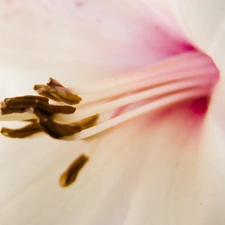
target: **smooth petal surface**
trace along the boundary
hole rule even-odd
[[[215,1],[211,0],[206,1],[202,0],[170,0],[173,9],[175,13],[180,20],[183,24],[190,38],[203,50],[211,56],[212,56],[219,68],[225,70],[225,48],[224,44],[225,32],[225,14],[224,16],[225,5],[223,0],[219,0]]]
[[[16,68],[18,79],[30,79],[26,77],[33,77],[33,82],[52,76],[59,80],[62,76],[65,81],[84,82],[104,76],[109,76],[134,69],[141,68],[167,56],[177,54],[189,48],[190,46],[179,31],[175,22],[171,17],[154,8],[145,1],[140,1],[136,3],[130,0],[122,2],[118,0],[105,2],[100,0],[90,1],[64,1],[60,0],[54,1],[31,1],[23,0],[21,1],[1,1],[0,10],[0,54],[1,66]]]
[[[208,185],[212,180],[208,173],[207,161],[201,160],[208,157],[207,152],[198,145],[200,127],[198,126],[199,120],[194,120],[191,113],[181,107],[161,114],[157,117],[143,117],[121,125],[111,130],[92,143],[74,142],[59,142],[46,137],[21,141],[1,138],[0,146],[1,152],[1,166],[0,181],[1,185],[0,200],[1,204],[0,219],[3,224],[36,225],[42,224],[55,225],[67,224],[90,225],[147,225],[151,224],[158,225],[210,225],[217,211],[211,212],[216,203],[210,196],[211,190]],[[139,68],[171,55],[187,50],[190,46],[176,30],[173,23],[157,11],[152,10],[147,1],[140,1],[140,5],[133,1],[106,1],[86,1],[82,2],[62,1],[9,1],[1,10],[1,58],[2,80],[6,88],[1,88],[1,96],[26,93],[33,84],[51,76],[71,84],[114,74]],[[81,151],[91,152],[92,157],[82,171],[76,183],[72,186],[63,190],[56,185],[58,176]],[[168,24],[162,27],[161,22]]]
[[[83,143],[62,142],[53,140],[47,137],[34,141],[32,138],[25,141],[17,140],[3,139],[1,136],[1,167],[0,178],[1,188],[0,205],[1,211],[0,215],[1,223],[6,224],[39,224],[35,222],[36,220],[35,215],[45,224],[51,224],[51,222],[58,214],[60,217],[60,210],[65,207],[72,195],[71,189],[69,193],[61,189],[58,185],[58,175],[68,166],[68,162],[72,161],[76,157],[88,147]],[[48,210],[48,208],[54,205],[58,206],[52,210]],[[53,184],[49,186],[50,182]]]
[[[210,120],[209,124],[216,126],[216,129],[220,129],[223,134],[225,133],[225,124],[224,120],[225,116],[225,103],[224,99],[225,81],[224,75],[225,73],[225,47],[224,43],[225,35],[225,13],[224,15],[225,6],[224,1],[220,0],[216,1],[207,0],[209,1],[196,0],[191,1],[183,0],[171,0],[169,5],[172,9],[175,14],[180,20],[189,36],[203,51],[207,53],[211,56],[221,72],[219,81],[212,96],[211,103],[209,108],[208,115],[206,121]]]
[[[0,214],[1,221],[5,224],[63,224],[102,225],[107,224],[128,225],[145,225],[152,224],[163,225],[210,224],[207,219],[212,218],[211,207],[212,200],[209,196],[208,186],[207,165],[202,163],[202,156],[206,153],[197,149],[200,129],[196,120],[191,116],[191,112],[187,112],[185,106],[185,111],[181,108],[165,112],[158,116],[150,118],[147,122],[145,117],[126,123],[115,128],[106,133],[100,142],[96,141],[89,163],[84,167],[76,183],[67,189],[61,189],[56,184],[56,178],[62,168],[66,167],[66,161],[71,160],[77,154],[78,148],[86,149],[81,143],[67,143],[51,141],[47,138],[39,139],[38,143],[32,139],[25,142],[17,141],[15,143],[8,141],[8,149],[2,153],[1,188],[1,204],[2,208]],[[46,142],[48,149],[42,149]],[[191,129],[195,126],[195,132]],[[72,151],[66,148],[74,148]]]
[[[225,197],[224,193],[225,181],[224,165],[225,156],[224,151],[225,141],[225,105],[224,101],[225,89],[225,80],[224,76],[225,72],[225,48],[224,44],[225,32],[225,25],[224,14],[225,6],[224,1],[205,1],[199,0],[195,1],[177,0],[171,1],[172,9],[181,20],[191,39],[198,44],[198,46],[211,56],[221,71],[220,78],[212,96],[210,106],[204,124],[204,130],[201,142],[201,147],[206,153],[202,159],[203,163],[208,167],[207,174],[209,183],[208,184],[208,188],[211,193],[209,197],[214,200],[212,206],[214,216],[212,216],[208,223],[211,224],[225,224],[224,207]]]

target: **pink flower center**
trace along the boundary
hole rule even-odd
[[[83,100],[78,106],[76,114],[66,117],[55,117],[62,122],[75,120],[76,121],[97,114],[104,115],[108,119],[103,119],[99,124],[82,132],[75,137],[80,138],[91,136],[106,129],[133,118],[148,113],[152,114],[182,104],[188,104],[189,110],[198,115],[203,115],[206,111],[211,94],[219,76],[219,72],[211,59],[203,53],[194,50],[177,55],[161,61],[147,68],[126,74],[103,81],[98,81],[97,83],[88,85],[85,87],[74,87],[73,91],[82,96]]]

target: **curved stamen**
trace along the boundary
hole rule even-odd
[[[110,89],[111,88],[116,88],[120,86],[126,85],[130,83],[135,83],[145,79],[149,79],[150,77],[164,75],[168,75],[169,72],[173,72],[177,69],[178,70],[183,70],[189,68],[190,70],[190,62],[192,67],[195,66],[199,67],[213,61],[203,53],[195,51],[189,51],[191,52],[186,52],[166,59],[159,62],[147,68],[143,69],[133,72],[121,75],[118,77],[108,78],[105,80],[99,81],[95,83],[87,84],[85,86],[77,86],[70,89],[77,93],[83,93],[81,94],[98,92]],[[138,73],[141,76],[137,76]]]
[[[96,125],[92,127],[82,131],[74,136],[74,139],[84,139],[97,134],[108,129],[121,123],[146,113],[154,112],[173,105],[186,100],[204,96],[208,94],[208,90],[205,88],[198,88],[189,90],[187,90],[164,97],[161,98],[150,103],[135,109],[129,112],[123,114],[99,124]]]
[[[187,53],[181,54],[153,65],[148,68],[97,83],[89,85],[83,88],[78,87],[74,87],[72,91],[64,86],[54,79],[50,78],[50,82],[45,85],[35,85],[34,89],[41,95],[46,97],[34,96],[25,96],[5,99],[1,104],[0,116],[0,120],[25,120],[30,123],[22,128],[16,129],[2,128],[1,133],[7,137],[18,138],[24,138],[40,132],[44,132],[53,138],[71,140],[78,140],[88,138],[124,122],[145,114],[153,113],[186,101],[202,97],[209,97],[215,84],[218,79],[219,72],[209,57],[201,52],[193,51]],[[59,183],[62,187],[66,187],[75,181],[79,172],[88,160],[88,156],[82,155],[74,161],[60,177]],[[59,105],[49,104],[49,99],[58,102],[65,102]],[[67,104],[78,104],[75,108]],[[97,120],[100,116],[102,123]],[[126,107],[126,111],[122,110]]]
[[[132,104],[136,102],[148,99],[154,99],[154,98],[170,94],[171,93],[184,90],[190,88],[203,87],[201,86],[207,87],[211,86],[214,81],[215,83],[215,79],[209,77],[209,79],[201,78],[202,77],[198,78],[194,78],[187,80],[176,81],[173,83],[166,84],[161,86],[158,86],[149,90],[147,90],[128,95],[128,96],[107,102],[99,104],[96,104],[92,106],[88,106],[83,108],[78,108],[77,113],[69,115],[66,117],[63,115],[55,115],[54,119],[61,122],[65,122],[78,121],[85,118],[98,113],[100,114],[104,112],[112,110],[116,108],[121,107],[125,105]]]
[[[164,67],[164,61],[161,66],[162,67],[158,66],[156,71],[155,65],[146,69],[140,70],[135,73],[129,74],[115,79],[115,81],[108,80],[108,83],[104,82],[101,84],[93,84],[93,87],[98,86],[99,90],[96,88],[87,87],[90,88],[89,93],[78,92],[82,97],[83,101],[78,105],[78,108],[84,105],[89,104],[93,102],[105,100],[122,95],[129,94],[132,92],[137,91],[148,88],[148,89],[157,85],[161,85],[167,82],[173,82],[173,81],[190,79],[192,77],[201,77],[212,76],[216,79],[215,75],[218,71],[213,64],[212,60],[208,57],[200,53],[193,52],[193,59],[189,60],[184,58],[183,54],[176,56],[176,62],[172,61],[172,65],[169,65],[170,60],[167,60],[167,67]],[[192,53],[188,53],[189,58]],[[128,82],[125,85],[124,82]],[[75,91],[77,88],[74,88]],[[178,63],[178,59],[180,60]]]
[[[218,78],[218,71],[209,57],[200,52],[194,51],[182,54],[160,62],[148,68],[120,76],[117,78],[109,79],[82,89],[75,94],[54,79],[50,78],[50,82],[45,85],[35,85],[35,89],[40,94],[47,97],[29,96],[25,96],[7,99],[2,103],[1,114],[10,114],[3,117],[0,114],[0,119],[8,120],[17,120],[24,119],[28,120],[35,119],[38,123],[40,129],[55,138],[65,139],[68,135],[75,139],[83,139],[96,134],[116,125],[128,120],[146,113],[155,111],[191,99],[202,96],[209,96]],[[29,133],[30,126],[20,129],[12,130],[5,128],[4,132],[8,134],[25,136]],[[68,104],[78,104],[76,109],[70,106],[62,105],[49,105],[48,98],[57,101],[62,101]],[[108,112],[110,113],[115,111],[120,112],[108,117],[101,123],[97,122],[98,115]],[[122,114],[121,108],[136,104],[137,102],[139,106],[127,112]],[[82,100],[77,94],[82,95]],[[79,90],[76,86],[75,89]]]

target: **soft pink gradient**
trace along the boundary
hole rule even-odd
[[[208,98],[191,100],[153,115],[141,116],[118,126],[87,142],[65,142],[53,140],[45,136],[37,139],[13,140],[0,137],[0,181],[1,185],[0,200],[0,221],[4,224],[38,225],[42,224],[55,225],[150,225],[211,225],[217,222],[216,202],[222,200],[214,197],[213,185],[216,181],[210,175],[218,176],[215,169],[219,153],[209,154],[208,135],[204,139],[203,145],[199,140],[203,130],[202,119],[207,107]],[[180,53],[196,49],[185,36],[171,15],[146,1],[123,1],[119,0],[111,1],[91,0],[82,1],[82,8],[79,1],[54,0],[14,1],[2,8],[0,26],[0,50],[1,80],[4,84],[0,91],[0,96],[27,94],[35,83],[43,83],[50,75],[63,82],[67,86],[114,76],[151,65],[158,61]],[[63,190],[57,186],[58,176],[74,158],[84,152],[91,155],[91,160],[82,171],[75,185]],[[211,156],[215,158],[215,163],[210,161]],[[216,225],[223,225],[224,218],[221,223]]]

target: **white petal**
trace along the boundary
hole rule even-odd
[[[207,1],[203,0],[170,0],[173,10],[180,21],[184,26],[188,34],[193,41],[195,43],[203,50],[211,56],[212,56],[219,68],[225,70],[225,47],[224,43],[225,35],[225,16],[224,12],[225,8],[224,0],[216,0],[218,1],[210,0]]]
[[[0,219],[3,224],[38,224],[59,225],[63,224],[94,225],[116,224],[143,225],[153,224],[158,225],[183,224],[206,225],[208,220],[208,211],[212,210],[211,205],[212,199],[206,199],[210,192],[205,184],[208,180],[203,176],[206,165],[201,162],[201,154],[196,147],[198,143],[198,128],[193,135],[192,127],[197,125],[187,114],[182,115],[180,110],[175,109],[171,112],[167,112],[159,118],[149,119],[149,126],[146,128],[146,118],[133,121],[109,131],[99,145],[95,142],[96,148],[91,159],[82,171],[76,183],[68,189],[63,190],[56,185],[56,178],[77,153],[77,149],[88,149],[89,144],[69,142],[58,142],[45,138],[35,140],[15,141],[1,138],[1,163],[2,167],[0,177],[1,188],[0,199],[1,204]],[[77,71],[87,79],[88,74],[108,72],[109,76],[114,71],[122,71],[137,68],[152,62],[157,59],[171,55],[170,43],[165,45],[170,48],[156,56],[151,48],[153,44],[148,38],[152,36],[151,29],[151,17],[144,23],[149,15],[145,13],[145,6],[137,12],[137,4],[129,5],[121,3],[120,7],[112,2],[107,7],[100,1],[89,8],[77,7],[86,10],[84,14],[80,11],[74,15],[74,8],[69,5],[64,8],[60,1],[53,5],[47,0],[45,5],[25,1],[24,5],[19,5],[19,9],[25,12],[25,17],[10,19],[15,35],[19,34],[19,41],[11,40],[8,35],[1,34],[2,41],[9,49],[12,44],[11,51],[6,50],[1,57],[6,72],[10,75],[8,63],[13,62],[14,69],[11,77],[27,78],[29,83],[37,78],[29,79],[31,75],[46,77],[50,75],[60,79],[65,74],[68,83]],[[101,11],[105,11],[102,26],[98,30],[97,19]],[[46,19],[53,23],[52,29],[42,29],[42,25]],[[173,54],[183,50],[183,42],[178,41],[182,45]],[[65,17],[65,12],[72,8],[71,13]],[[11,27],[3,26],[6,32]],[[142,37],[147,39],[143,46]],[[35,52],[29,52],[28,49],[35,49]],[[143,27],[139,23],[143,18]],[[18,32],[18,23],[22,30]],[[74,26],[80,29],[71,30]],[[102,41],[108,44],[101,46]],[[24,70],[26,64],[30,66]],[[65,43],[71,43],[68,47]],[[113,19],[119,17],[118,21]],[[153,40],[159,36],[155,35]],[[19,54],[15,55],[16,50]]]
[[[212,202],[217,200],[208,197],[211,193],[206,184],[208,178],[205,173],[208,164],[202,163],[202,157],[205,153],[204,149],[200,152],[198,147],[199,131],[199,121],[194,119],[186,110],[176,108],[160,115],[150,118],[143,117],[122,125],[111,130],[95,143],[96,148],[93,152],[89,162],[82,170],[76,183],[66,189],[61,189],[56,186],[56,178],[61,169],[66,166],[66,162],[77,150],[65,150],[72,147],[68,142],[52,142],[48,140],[48,148],[55,148],[47,151],[47,155],[40,142],[45,140],[32,140],[25,142],[17,142],[18,149],[11,149],[12,142],[5,140],[1,142],[4,147],[18,155],[15,159],[11,156],[4,164],[3,157],[1,157],[4,166],[0,173],[2,188],[1,197],[2,209],[0,215],[1,220],[6,224],[53,224],[58,225],[62,224],[95,225],[115,224],[144,225],[152,224],[157,225],[191,224],[196,225],[207,225],[208,219],[212,219],[216,212],[211,212],[215,206]],[[30,145],[30,149],[23,148]]]
[[[51,220],[53,221],[57,214],[60,216],[60,210],[65,207],[65,206],[73,194],[72,190],[62,190],[58,185],[58,176],[68,165],[75,157],[88,148],[88,144],[77,142],[62,142],[50,139],[49,137],[42,138],[37,140],[29,139],[25,141],[18,140],[4,139],[1,137],[0,147],[1,151],[1,162],[0,181],[1,185],[0,202],[1,208],[0,219],[2,224],[38,224],[34,221],[38,218],[42,219],[44,224],[51,224]],[[56,204],[56,207],[51,209],[52,204]]]
[[[172,0],[172,7],[177,16],[184,25],[188,33],[194,42],[198,44],[198,46],[211,56],[221,71],[221,76],[212,96],[210,105],[204,125],[204,130],[202,134],[201,144],[200,144],[203,154],[201,155],[204,172],[205,187],[210,194],[207,198],[211,205],[211,209],[209,212],[209,218],[206,224],[217,224],[221,225],[225,223],[224,210],[225,195],[224,192],[225,182],[224,163],[225,159],[224,148],[225,122],[224,118],[225,112],[225,102],[224,104],[225,86],[225,48],[224,44],[225,32],[225,25],[224,14],[225,6],[224,1],[210,1],[195,0],[191,1],[181,0]]]
[[[129,0],[122,2],[118,0],[105,2],[100,0],[90,1],[74,1],[70,0],[66,1],[60,0],[55,1],[45,0],[31,1],[23,0],[21,1],[1,1],[0,6],[0,59],[2,65],[13,67],[17,70],[34,77],[47,77],[52,76],[60,80],[60,76],[70,81],[75,77],[80,82],[98,77],[107,76],[125,71],[142,67],[155,61],[180,52],[187,48],[188,44],[179,32],[175,32],[177,25],[170,18],[159,11],[152,10],[145,1],[140,1],[139,4]],[[161,25],[163,20],[166,25]],[[19,73],[17,77],[23,76]]]

